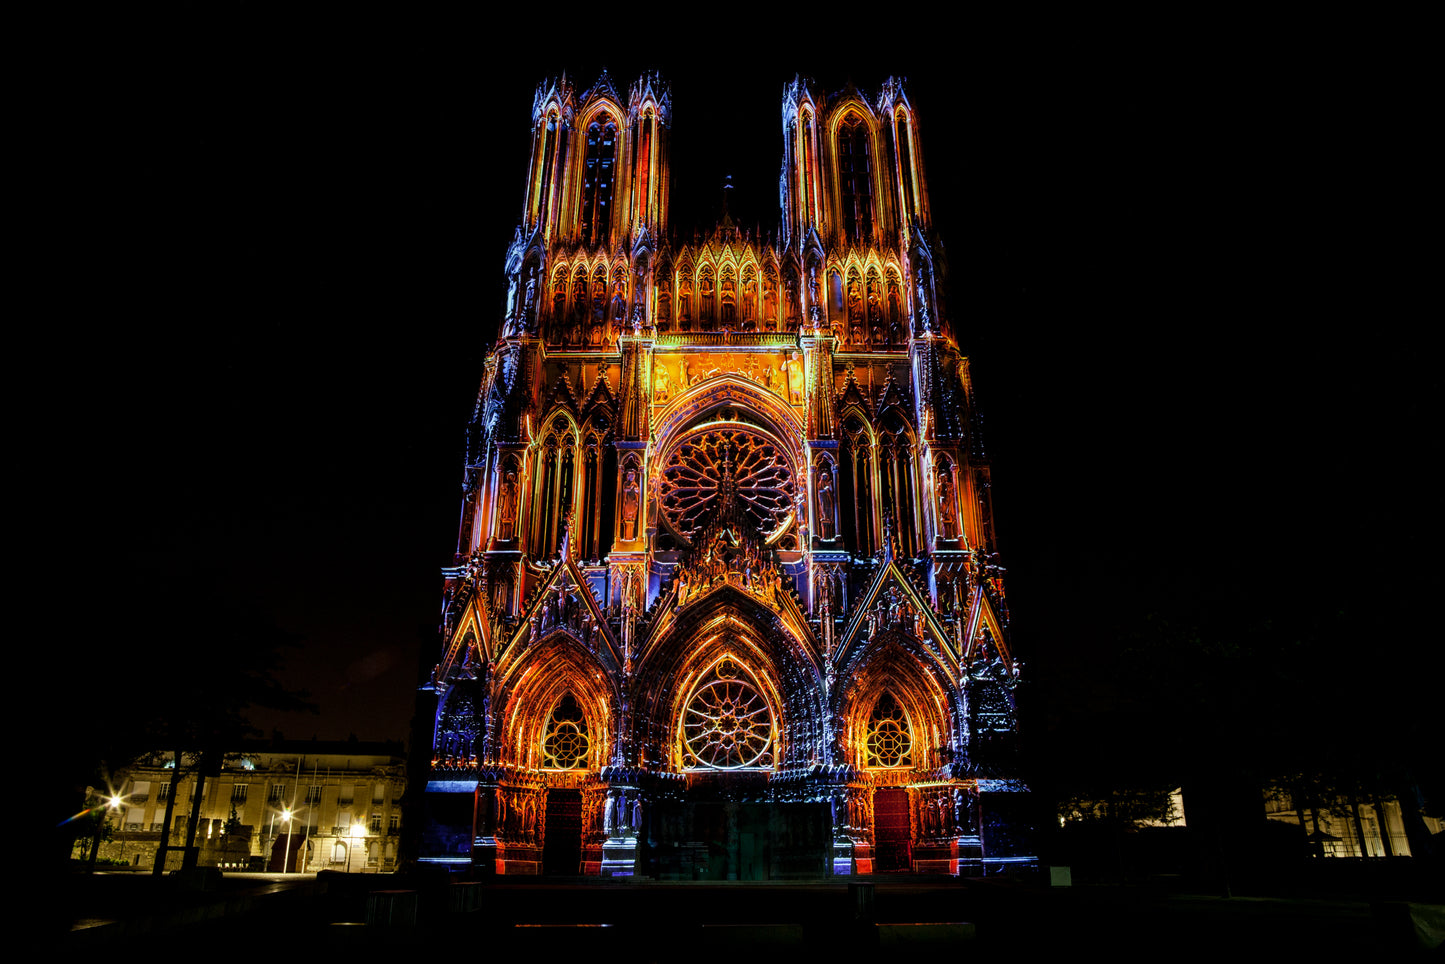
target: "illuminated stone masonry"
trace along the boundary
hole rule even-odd
[[[533,146],[524,210],[507,258],[508,302],[470,422],[459,545],[445,584],[441,658],[425,688],[436,697],[424,856],[489,872],[760,879],[908,871],[977,874],[1031,861],[1016,824],[1014,659],[968,360],[956,348],[961,316],[946,306],[941,255],[933,232],[916,115],[901,81],[889,78],[877,95],[823,93],[800,77],[783,92],[782,225],[778,239],[747,236],[727,216],[705,237],[681,246],[668,241],[670,90],[658,75],[645,75],[624,92],[605,74],[585,92],[564,79],[539,86],[533,104]]]

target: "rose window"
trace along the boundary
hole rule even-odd
[[[890,693],[884,693],[875,706],[868,722],[866,745],[868,765],[872,767],[896,767],[909,765],[911,758],[911,740],[907,718],[902,708]]]
[[[553,711],[547,723],[542,747],[545,767],[559,769],[573,769],[584,765],[589,747],[589,740],[585,718],[574,697],[568,692]]]
[[[729,660],[724,660],[706,674],[685,708],[682,723],[684,766],[723,769],[772,766],[774,729],[772,712],[765,698],[736,668]]]
[[[792,523],[795,485],[790,461],[780,447],[763,433],[744,425],[703,429],[687,436],[669,453],[660,470],[661,511],[672,531],[689,541],[724,506],[737,522],[750,524],[769,543]]]

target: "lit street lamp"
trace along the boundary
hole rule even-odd
[[[352,851],[356,846],[361,846],[367,835],[366,826],[356,821],[350,825],[349,832],[349,836],[352,842],[347,851],[347,863],[346,872],[350,873],[350,866]]]

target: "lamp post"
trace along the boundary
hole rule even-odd
[[[291,846],[291,832],[290,823],[292,812],[289,808],[283,808],[281,815],[282,821],[286,828],[286,833],[287,837],[285,851],[285,855],[282,870],[283,874],[289,873],[289,857]]]

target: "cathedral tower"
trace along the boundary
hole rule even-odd
[[[525,206],[505,264],[510,296],[470,422],[456,563],[445,571],[441,658],[425,688],[436,696],[425,857],[497,872],[660,876],[793,877],[909,870],[970,874],[1026,857],[1002,831],[1018,783],[1013,774],[1015,663],[989,505],[989,481],[967,360],[957,349],[958,316],[945,305],[941,251],[933,234],[918,119],[902,81],[890,78],[875,97],[851,88],[829,95],[801,76],[784,88],[781,236],[764,241],[724,221],[688,245],[667,241],[671,91],[658,75],[641,76],[624,96],[607,74],[581,92],[565,76],[537,88]]]

